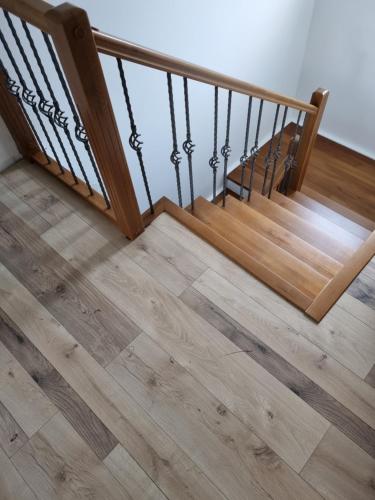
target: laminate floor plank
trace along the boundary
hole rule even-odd
[[[345,310],[362,322],[368,326],[374,329],[375,321],[375,310],[366,305],[361,301],[349,294],[350,293],[345,292],[340,298],[337,302],[341,309]]]
[[[348,293],[363,303],[367,306],[375,310],[375,281],[365,273],[361,273],[352,283],[347,290],[347,294]]]
[[[153,223],[163,232],[173,238],[199,258],[205,262],[208,266],[256,301],[271,313],[279,318],[326,353],[362,378],[366,376],[375,361],[375,347],[373,331],[373,326],[369,326],[337,304],[318,325],[273,291],[240,268],[205,242],[187,230],[175,220],[166,214],[162,214]]]
[[[37,500],[37,498],[21,476],[11,461],[0,447],[0,496],[1,500]]]
[[[117,356],[140,332],[134,323],[108,300],[76,269],[71,266],[47,245],[20,219],[4,207],[0,201],[0,259],[11,271],[48,309],[85,347],[94,357],[98,361],[104,366]]]
[[[335,428],[331,427],[312,455],[302,472],[302,476],[319,491],[324,498],[328,500],[373,500],[375,495],[375,460],[369,456],[362,450]]]
[[[57,408],[45,395],[34,381],[5,347],[0,342],[0,401],[16,421],[26,435],[30,437],[57,412]]]
[[[278,329],[270,322],[264,321],[263,326],[270,335],[279,337],[278,343],[286,344],[285,352],[290,348],[290,352],[283,357],[272,349],[270,345],[278,346],[274,343],[268,343],[257,323],[257,316],[252,313],[249,321],[243,321],[245,314],[240,315],[233,306],[221,308],[209,300],[193,287],[182,294],[181,299],[236,344],[240,352],[245,352],[314,409],[330,422],[335,425],[368,453],[375,458],[375,391],[370,388],[361,380],[357,379],[356,393],[351,386],[346,386],[335,378],[335,373],[330,373],[330,360],[325,357],[314,357],[315,364],[311,363],[310,357],[312,353],[305,352],[304,345],[297,338],[294,344]],[[342,401],[350,406],[351,411],[321,387],[326,387],[334,394],[340,396]],[[366,420],[371,423],[373,427],[358,417],[358,413],[362,413]],[[300,363],[292,364],[293,357],[300,357]],[[221,291],[223,287],[216,282],[217,289]],[[326,383],[318,385],[323,379],[328,379]],[[254,309],[250,303],[247,308]],[[314,369],[305,369],[306,365]],[[305,375],[306,371],[311,377]],[[358,412],[357,403],[360,409]]]
[[[117,381],[132,394],[134,398],[182,448],[186,450],[227,497],[233,499],[240,499],[257,496],[257,490],[263,488],[271,498],[294,500],[317,498],[316,492],[312,490],[261,440],[236,418],[227,407],[209,393],[168,353],[163,350],[147,334],[141,334],[107,368]]]
[[[22,429],[4,405],[0,401],[0,448],[1,446],[9,458],[21,447],[27,442],[28,438]]]
[[[165,494],[169,498],[190,499],[195,497],[210,500],[224,499],[223,495],[208,479],[204,473],[146,413],[136,402],[114,379],[108,372],[95,361],[69,333],[4,267],[0,265],[0,303],[7,314],[27,336],[34,345],[56,369],[103,422],[134,459]]]
[[[117,479],[133,500],[141,499],[144,500],[167,500],[164,494],[146,474],[133,459],[125,449],[124,447],[119,444],[106,458],[104,461],[105,464],[112,474]]]
[[[375,388],[375,363],[374,365],[367,375],[364,381],[370,385]]]
[[[22,449],[15,454],[12,460],[21,474],[36,494],[40,500],[53,500],[87,498],[101,500],[130,500],[130,497],[115,478],[74,430],[63,416],[59,412],[41,429],[31,439]]]
[[[60,374],[35,347],[26,336],[0,308],[0,340],[18,361],[61,413],[65,417],[80,436],[84,439],[100,460],[104,459],[118,443],[115,437],[68,384]]]
[[[131,319],[183,365],[211,392],[225,404],[245,423],[255,429],[258,435],[296,471],[300,468],[320,439],[329,423],[324,419],[256,363],[243,354],[238,354],[234,357],[227,355],[236,350],[235,346],[212,327],[196,315],[126,256],[125,252],[119,251],[103,262],[96,261],[94,266],[90,265],[86,276],[114,303],[120,308],[125,308]],[[85,266],[83,254],[86,248],[85,239],[67,238],[67,233],[74,230],[70,221],[66,220],[55,226],[54,231],[45,233],[42,237],[74,266],[81,269]],[[71,244],[61,246],[61,240],[54,238],[55,233],[60,231]]]

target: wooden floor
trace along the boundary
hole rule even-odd
[[[318,325],[167,215],[161,214],[136,241],[128,243],[106,219],[38,167],[22,163],[0,175],[0,500],[94,498],[99,500],[120,499],[271,499],[300,500],[319,499],[356,500],[375,499],[375,262],[369,264],[328,314]]]

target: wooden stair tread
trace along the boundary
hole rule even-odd
[[[300,203],[319,214],[364,240],[367,239],[370,234],[375,228],[375,222],[330,199],[318,192],[304,185],[302,188],[302,192],[294,193],[292,196]]]
[[[253,188],[256,192],[261,193],[262,191],[264,176],[264,168],[257,163],[254,169],[253,182]],[[233,182],[239,186],[241,186],[242,166],[240,165],[228,174],[228,180]],[[275,172],[274,186],[276,187],[280,181],[284,173],[284,167],[283,162],[280,161]],[[244,188],[246,191],[250,181],[250,167],[246,166],[244,174]],[[271,173],[272,175],[271,169],[270,169],[266,183],[266,192],[267,194],[270,186]]]
[[[328,231],[324,231],[309,221],[305,220],[291,211],[276,202],[281,197],[286,200],[282,203],[287,203],[290,199],[274,191],[271,201],[255,192],[253,192],[249,204],[250,206],[278,224],[340,263],[345,263],[361,244],[361,240],[339,228],[340,231],[333,236]]]
[[[253,208],[249,205],[238,200],[231,196],[227,196],[225,210],[238,220],[266,238],[301,261],[305,262],[319,273],[331,279],[341,268],[342,264],[332,258],[286,229],[276,223]],[[267,198],[266,202],[271,203]]]
[[[194,210],[194,215],[222,236],[230,241],[236,246],[248,254],[257,262],[268,268],[273,274],[275,280],[280,279],[290,284],[304,295],[310,298],[314,298],[322,289],[329,280],[324,276],[315,271],[313,268],[306,264],[276,245],[272,242],[238,220],[224,210],[213,204],[201,197],[195,201]]]

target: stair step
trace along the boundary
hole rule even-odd
[[[301,187],[303,192],[293,193],[293,196],[298,196],[294,199],[300,203],[350,232],[355,235],[365,240],[374,229],[375,231],[375,222],[330,199],[318,192],[306,186]]]
[[[340,263],[278,224],[254,209],[249,205],[238,200],[231,196],[227,196],[225,210],[231,214],[235,218],[295,257],[309,265],[319,273],[331,279],[342,267]],[[266,202],[273,203],[267,199]]]
[[[261,193],[262,191],[264,179],[264,170],[263,163],[260,167],[259,162],[254,170],[253,179],[253,188],[256,192]],[[237,166],[233,171],[229,173],[228,180],[233,182],[239,186],[241,186],[242,166]],[[276,186],[281,180],[284,173],[284,167],[282,161],[280,161],[275,172],[274,186]],[[246,166],[244,174],[244,188],[247,190],[250,180],[250,167]],[[265,188],[265,192],[268,193],[272,173],[270,169],[266,183]]]
[[[289,285],[301,296],[297,299],[299,303],[306,302],[306,298],[312,301],[328,282],[329,279],[316,271],[306,263],[301,261],[292,255],[235,218],[226,211],[200,197],[195,201],[194,210],[194,215],[222,236],[251,257],[255,265],[259,264],[269,272],[269,276],[262,280],[275,289],[283,288],[284,284]],[[294,297],[286,297],[293,302],[298,304]]]
[[[249,204],[251,207],[281,226],[340,263],[345,263],[359,246],[363,243],[362,240],[347,232],[323,218],[303,207],[289,198],[275,191],[272,195],[271,201],[253,191]],[[304,214],[311,217],[304,221],[303,214],[297,215],[294,210],[290,210],[290,201],[298,206],[293,209],[304,208]],[[320,224],[326,226],[324,231],[320,226]],[[330,230],[326,227],[330,223]],[[320,218],[317,223],[318,216]]]

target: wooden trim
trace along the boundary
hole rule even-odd
[[[117,225],[116,217],[113,210],[107,208],[105,201],[102,195],[93,190],[94,195],[90,195],[86,183],[79,179],[77,184],[70,171],[64,168],[64,174],[61,173],[60,167],[54,160],[50,158],[50,164],[46,163],[45,156],[41,151],[32,155],[32,160],[49,172],[74,191],[86,200]]]
[[[152,223],[159,215],[165,211],[165,206],[164,202],[166,198],[162,197],[154,204],[154,213],[151,213],[150,209],[143,213],[142,216],[145,227],[146,227]]]
[[[296,169],[290,183],[289,188],[294,191],[301,190],[302,185],[310,159],[311,155],[323,114],[325,109],[329,94],[329,91],[321,88],[318,88],[312,95],[310,103],[317,107],[318,112],[314,115],[309,114],[305,116],[305,120],[303,129],[303,133],[301,138],[296,157],[297,168]]]
[[[49,32],[49,25],[48,20],[45,16],[45,14],[54,7],[50,4],[42,0],[0,0],[0,7],[1,7],[18,17],[24,20],[45,32]]]
[[[292,285],[273,273],[268,269],[245,252],[220,235],[206,224],[201,221],[185,210],[180,208],[168,199],[164,197],[164,207],[166,212],[173,217],[198,236],[199,236],[237,264],[264,283],[272,283],[272,289],[301,309],[306,310],[312,302],[312,298],[306,296],[298,290]]]
[[[308,315],[318,322],[320,321],[336,302],[355,278],[375,255],[375,230],[357,251],[352,256],[343,267],[336,275],[323,289],[314,300],[311,305],[307,308],[306,313]]]
[[[27,121],[21,108],[17,102],[17,98],[8,91],[6,83],[6,76],[0,68],[0,113],[10,133],[14,140],[19,151],[24,158],[31,159],[34,153],[40,151],[40,148],[36,139]]]
[[[149,67],[189,78],[194,80],[232,90],[247,95],[251,95],[258,98],[307,112],[314,116],[319,111],[314,103],[308,104],[303,101],[279,94],[235,78],[205,68],[188,62],[121,39],[101,32],[93,29],[93,34],[98,51],[111,56],[118,57]]]
[[[63,4],[45,13],[50,23],[51,34],[66,77],[86,131],[105,185],[109,195],[118,226],[129,239],[133,239],[145,229],[139,208],[116,122],[101,65],[86,12],[82,9],[67,4]]]

